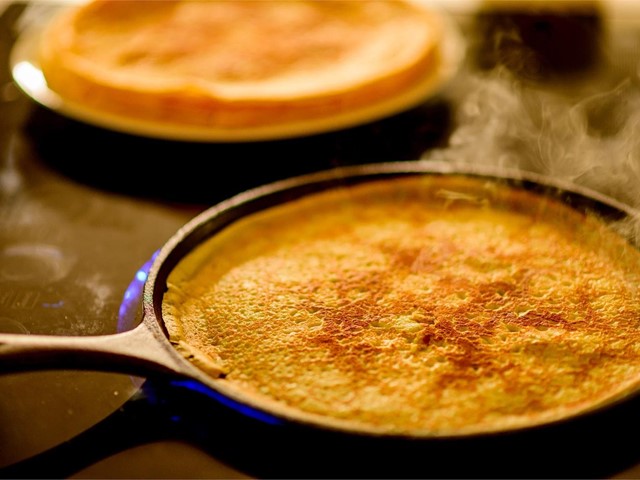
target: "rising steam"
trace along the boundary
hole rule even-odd
[[[497,68],[492,71],[467,77],[453,88],[455,97],[464,99],[458,105],[455,116],[455,129],[446,148],[425,152],[423,159],[480,164],[522,169],[559,178],[590,188],[636,208],[640,208],[640,93],[631,80],[623,80],[608,90],[579,99],[520,81],[506,69]]]

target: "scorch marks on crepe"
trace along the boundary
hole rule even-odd
[[[492,183],[444,176],[387,181],[326,192],[246,218],[220,232],[192,253],[172,274],[164,303],[164,316],[174,340],[204,354],[199,361],[225,373],[224,385],[267,398],[284,408],[352,427],[389,433],[454,434],[507,429],[549,421],[587,409],[637,384],[640,372],[640,302],[640,253],[593,216],[578,213],[556,200]]]

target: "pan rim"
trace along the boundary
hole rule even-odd
[[[283,179],[253,188],[237,194],[206,209],[194,217],[173,234],[158,252],[150,268],[143,290],[143,319],[157,325],[165,336],[166,341],[170,342],[162,314],[162,300],[167,288],[165,279],[181,259],[200,243],[233,222],[247,215],[303,196],[339,186],[378,179],[422,175],[457,175],[477,177],[519,185],[526,189],[539,189],[547,194],[564,195],[587,203],[589,211],[606,210],[623,218],[640,219],[640,211],[611,197],[573,182],[526,170],[464,163],[418,160],[372,163],[337,167]],[[408,433],[382,431],[374,427],[359,426],[332,418],[270,403],[243,393],[210,376],[186,358],[182,357],[196,379],[213,392],[213,396],[223,403],[243,409],[249,408],[255,411],[253,415],[270,423],[290,423],[322,430],[339,432],[357,436],[420,440],[456,440],[524,433],[554,426],[602,412],[640,394],[637,382],[600,402],[570,413],[517,426],[494,428],[478,431],[435,432],[418,430]],[[579,210],[582,206],[568,205]]]

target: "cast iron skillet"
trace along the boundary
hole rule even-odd
[[[175,350],[168,340],[161,313],[167,277],[180,260],[197,245],[236,220],[253,213],[321,190],[379,179],[413,175],[468,175],[511,184],[558,198],[579,211],[595,213],[606,221],[638,221],[640,213],[630,207],[589,189],[533,173],[498,168],[423,161],[405,161],[343,167],[278,181],[237,195],[202,212],[177,231],[160,250],[151,267],[143,291],[141,323],[130,331],[110,335],[73,337],[9,334],[0,334],[0,373],[50,369],[69,369],[117,372],[152,378],[156,377],[194,380],[210,391],[209,397],[254,413],[273,429],[266,432],[263,455],[285,455],[289,463],[301,464],[292,476],[425,477],[510,477],[571,476],[590,477],[607,475],[640,460],[640,448],[625,440],[630,428],[640,427],[640,401],[636,391],[589,412],[542,425],[494,433],[453,436],[414,436],[382,435],[330,426],[295,415],[276,412],[247,396],[239,396],[218,380],[206,375]],[[283,471],[276,471],[278,476],[287,476]],[[268,438],[278,439],[275,445]]]

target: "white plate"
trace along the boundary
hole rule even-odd
[[[10,67],[14,81],[30,97],[39,104],[58,113],[89,124],[117,131],[144,136],[174,140],[214,142],[239,142],[282,139],[333,131],[366,123],[402,112],[416,106],[437,94],[453,77],[460,68],[465,52],[463,39],[457,27],[443,11],[441,15],[445,29],[443,39],[440,65],[436,70],[413,88],[400,92],[392,98],[343,113],[306,121],[251,128],[227,129],[174,124],[164,122],[143,120],[106,112],[64,99],[48,87],[47,82],[40,68],[37,57],[37,48],[46,22],[41,22],[21,34],[13,47],[10,57]]]

